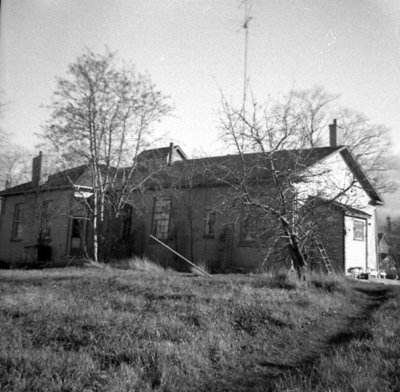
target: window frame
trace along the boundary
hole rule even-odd
[[[23,234],[23,230],[24,208],[24,204],[26,203],[21,202],[20,203],[16,203],[14,207],[13,219],[11,235],[11,240],[14,241],[21,241],[23,237],[22,234]]]
[[[87,233],[87,222],[88,222],[86,217],[76,216],[70,216],[70,224],[69,245],[69,249],[68,253],[71,254],[71,252],[75,253],[83,250],[86,245]]]
[[[353,239],[354,241],[365,242],[366,236],[366,221],[361,219],[353,219]]]
[[[216,217],[216,213],[213,209],[210,209],[206,210],[206,216],[204,220],[204,228],[203,237],[206,238],[215,238],[215,229]]]
[[[126,203],[122,210],[120,238],[123,240],[127,239],[130,237],[132,229],[132,221],[133,207]]]
[[[151,232],[154,237],[160,240],[168,240],[169,238],[170,227],[171,217],[171,198],[154,198],[153,206],[152,223],[152,228]],[[158,206],[157,204],[161,204]],[[167,203],[163,205],[163,203]]]
[[[256,232],[258,224],[258,220],[255,216],[254,218],[251,213],[246,213],[242,218],[240,222],[240,242],[239,240],[240,245],[245,246],[254,246],[257,238],[256,237]],[[253,235],[251,239],[245,238],[249,235]]]
[[[47,241],[51,241],[52,229],[52,215],[50,211],[52,207],[53,200],[48,199],[50,200],[44,200],[42,203],[41,213],[40,218],[40,226],[39,239]],[[45,233],[45,235],[42,234]],[[47,235],[46,233],[47,230]]]
[[[260,241],[264,242],[264,239],[270,237],[271,228],[268,227],[269,222],[266,217],[259,209],[250,207],[243,209],[240,220],[239,225],[239,246],[248,247],[255,247]],[[246,238],[246,236],[251,236],[251,238]],[[250,229],[246,229],[247,226]]]

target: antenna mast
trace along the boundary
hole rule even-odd
[[[242,4],[244,3],[244,21],[242,27],[243,28],[245,32],[244,53],[244,64],[243,87],[243,112],[245,111],[245,107],[247,95],[248,79],[247,73],[248,61],[248,47],[249,25],[250,20],[251,22],[252,17],[249,16],[250,9],[251,7],[249,4],[249,0],[244,0]]]
[[[249,15],[250,9],[249,0],[243,0],[241,5],[245,4],[244,5],[244,21],[241,27],[245,30],[244,49],[244,54],[243,87],[243,95],[242,100],[243,98],[241,113],[241,122],[240,143],[240,147],[242,151],[245,149],[245,139],[246,117],[246,102],[247,98],[248,78],[247,74],[248,62],[248,45],[249,27],[249,23],[252,18]]]

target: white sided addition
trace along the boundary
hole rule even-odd
[[[352,166],[347,148],[343,147],[324,159],[309,168],[305,172],[305,181],[297,184],[297,192],[300,202],[304,202],[310,197],[316,197],[326,200],[334,200],[344,206],[349,207],[344,209],[344,231],[343,248],[344,263],[343,267],[345,274],[349,273],[349,268],[358,267],[362,269],[377,268],[376,241],[376,205],[382,204],[373,200],[367,188],[360,183],[358,173]]]

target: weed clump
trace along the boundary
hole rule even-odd
[[[311,274],[310,279],[310,283],[312,287],[331,293],[339,292],[340,293],[346,293],[349,289],[349,284],[343,276],[336,274]]]
[[[167,271],[160,265],[146,257],[133,257],[126,259],[112,260],[108,265],[113,268],[129,270],[161,274]]]
[[[252,285],[257,288],[283,289],[286,290],[294,290],[298,289],[301,285],[300,280],[296,277],[292,275],[289,271],[279,271],[275,273],[267,274],[257,275]]]

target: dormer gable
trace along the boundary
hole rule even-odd
[[[179,146],[175,146],[172,142],[168,147],[157,148],[145,150],[140,153],[137,158],[138,165],[142,165],[159,166],[170,166],[173,162],[179,161],[186,160],[187,156]]]

